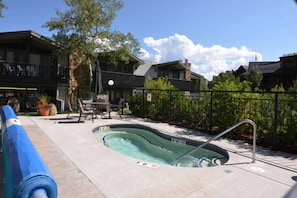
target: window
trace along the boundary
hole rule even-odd
[[[36,54],[30,54],[30,58],[29,62],[30,64],[34,64],[39,65],[40,63],[40,55]]]
[[[163,70],[159,69],[158,72],[158,77],[167,77],[165,76],[169,77],[169,72],[167,70]]]
[[[178,70],[177,72],[176,70],[172,72],[174,74],[172,75],[173,79],[180,79],[180,75],[178,74],[180,74]]]
[[[14,52],[12,51],[8,51],[6,55],[7,55],[7,61],[10,62],[14,62]]]
[[[5,60],[6,59],[5,56],[5,51],[4,50],[0,50],[0,60]]]
[[[21,52],[18,52],[16,53],[15,62],[22,63],[28,62],[26,61],[26,57],[25,53]]]

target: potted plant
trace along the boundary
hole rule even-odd
[[[49,104],[50,98],[46,95],[41,95],[40,94],[39,99],[37,102],[37,106],[38,114],[44,116],[48,116],[50,113],[51,109],[51,105]]]

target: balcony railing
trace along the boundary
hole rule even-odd
[[[69,69],[67,68],[61,68],[57,69],[55,66],[51,65],[42,65],[25,63],[7,62],[0,62],[0,77],[1,81],[12,82],[18,81],[18,83],[23,82],[61,82],[66,81],[68,78]]]
[[[184,80],[174,79],[170,78],[172,79],[168,79],[168,80],[170,83],[170,84],[174,85],[174,87],[180,90],[185,91],[190,91],[191,89],[191,81]]]
[[[118,88],[128,88],[143,87],[144,85],[145,77],[143,76],[139,76],[132,74],[124,73],[110,72],[106,71],[102,71],[102,82],[103,86],[108,86],[107,82],[112,79],[114,82],[115,83],[113,87]]]
[[[173,79],[169,79],[169,82],[177,88],[177,89],[185,91],[190,91],[191,89],[191,81],[183,80]]]

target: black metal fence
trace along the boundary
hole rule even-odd
[[[248,118],[256,122],[257,126],[257,142],[261,144],[275,148],[297,153],[297,92],[254,92],[232,91],[202,91],[193,95],[183,91],[169,90],[147,90],[143,89],[137,91],[129,103],[132,113],[136,115],[164,121],[210,133],[216,133],[224,130],[243,119]],[[248,129],[244,126],[237,129],[228,136],[235,138],[247,140],[251,140],[252,128]]]

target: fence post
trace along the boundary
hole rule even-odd
[[[142,100],[142,115],[144,115],[144,104],[145,102],[144,99],[145,101],[144,97],[145,99],[144,93],[145,95],[144,90],[143,88],[142,90],[142,97],[143,95]]]
[[[277,127],[278,113],[278,92],[275,93],[275,97],[274,112],[274,129],[273,134],[274,132],[273,137],[273,148],[277,147],[276,146],[277,131]]]
[[[169,100],[169,123],[172,119],[172,90],[170,90],[169,97],[170,95]]]
[[[213,123],[212,113],[213,101],[213,91],[210,91],[210,127],[209,131],[211,132]]]

